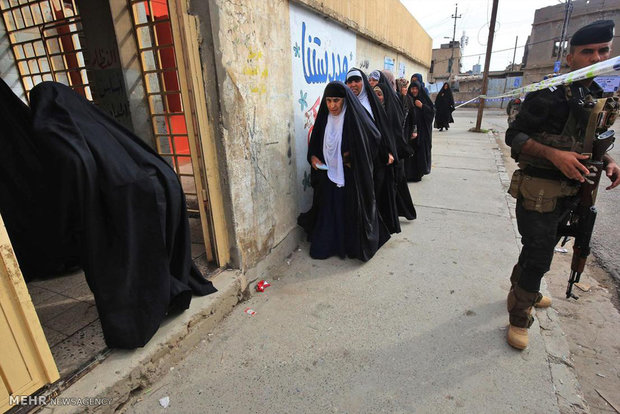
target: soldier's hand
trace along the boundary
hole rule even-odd
[[[610,186],[606,187],[606,190],[610,190],[616,187],[620,184],[620,167],[615,162],[611,162],[607,164],[606,169],[606,174],[609,178],[611,182],[612,182]]]
[[[579,160],[585,160],[589,158],[589,156],[570,151],[555,150],[549,160],[567,177],[581,182],[585,182],[584,174],[590,174],[589,169]]]

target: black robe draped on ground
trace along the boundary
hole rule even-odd
[[[413,124],[417,126],[417,139],[410,140],[410,145],[415,149],[415,156],[405,159],[405,170],[408,181],[420,181],[424,175],[429,174],[431,170],[432,127],[433,123],[434,111],[433,103],[417,81],[413,80],[409,87],[407,98],[408,111],[405,130],[406,136],[411,136]],[[411,93],[412,86],[417,86],[419,91],[416,98]],[[418,108],[414,103],[417,98],[422,102],[422,108]]]
[[[395,197],[397,214],[410,220],[416,219],[417,215],[407,183],[405,172],[405,160],[413,155],[414,152],[412,148],[404,138],[404,120],[405,114],[402,107],[400,99],[396,93],[389,85],[386,78],[384,81],[380,79],[378,86],[383,93],[384,99],[384,107],[395,138],[399,158],[393,167],[393,173],[395,185]]]
[[[375,199],[373,175],[373,161],[376,157],[380,143],[380,134],[356,96],[341,82],[330,82],[344,89],[346,106],[341,153],[349,151],[351,159],[351,168],[345,166],[345,186],[339,188],[327,177],[327,171],[311,169],[311,181],[314,192],[312,208],[307,212],[299,215],[298,224],[306,230],[312,243],[330,243],[330,248],[318,247],[310,250],[319,254],[324,258],[335,255],[343,256],[342,252],[351,257],[366,261],[373,257],[379,247],[389,239],[385,225],[379,217]],[[310,164],[312,155],[324,162],[323,151],[323,140],[329,112],[323,96],[310,139],[307,159]]]
[[[109,347],[132,348],[143,346],[153,335],[168,312],[176,312],[188,308],[192,294],[205,295],[216,291],[212,284],[203,277],[193,264],[184,195],[178,178],[171,167],[160,156],[137,137],[66,86],[44,81],[30,92],[32,118],[31,141],[38,152],[48,188],[46,201],[39,203],[39,207],[47,210],[46,217],[53,217],[53,222],[42,229],[49,233],[42,236],[65,247],[62,253],[76,256],[85,273],[86,279],[94,295],[106,342]],[[35,239],[41,235],[37,232],[29,235],[27,239]]]
[[[369,83],[367,77],[364,72],[356,68],[351,68],[350,71],[357,70],[361,73],[364,87],[372,110],[375,124],[381,135],[381,141],[376,159],[374,163],[375,191],[378,209],[385,224],[390,233],[398,233],[401,231],[398,212],[398,208],[396,200],[396,173],[394,167],[399,163],[398,150],[396,143],[395,132],[392,126],[384,108],[381,104]],[[394,163],[390,165],[387,164],[388,160],[388,153],[392,154],[394,158]]]
[[[442,128],[449,129],[449,123],[455,123],[451,113],[455,110],[454,104],[454,100],[452,92],[448,84],[447,89],[443,86],[437,95],[435,101],[435,108],[436,112],[435,117],[435,128],[439,129]]]

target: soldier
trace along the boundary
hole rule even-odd
[[[520,169],[513,176],[509,192],[517,199],[516,214],[519,231],[522,237],[522,251],[510,277],[511,287],[507,301],[510,324],[507,336],[508,343],[516,349],[525,349],[528,344],[528,329],[533,322],[532,307],[549,307],[552,300],[539,292],[542,277],[549,270],[555,246],[559,240],[557,234],[558,224],[566,221],[571,203],[589,171],[581,161],[588,159],[588,155],[583,155],[584,135],[592,105],[588,103],[601,96],[603,90],[591,78],[570,85],[546,89],[529,94],[523,102],[515,120],[506,132],[506,142],[511,148],[511,155],[519,164]],[[570,50],[566,60],[572,72],[609,58],[614,31],[614,22],[610,20],[601,20],[583,27],[575,32],[570,41]],[[611,180],[608,190],[620,185],[620,168],[608,154],[603,157],[607,177]]]

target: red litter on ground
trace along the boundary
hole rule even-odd
[[[250,316],[254,316],[256,314],[256,310],[255,312],[254,310],[250,308],[247,308],[243,311],[246,313],[250,315]]]
[[[271,286],[270,283],[265,281],[266,280],[262,280],[258,282],[256,286],[256,291],[260,292],[264,292],[265,288]]]

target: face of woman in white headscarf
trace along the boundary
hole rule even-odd
[[[352,91],[358,97],[363,88],[363,81],[361,77],[357,76],[353,76],[346,81],[346,84]]]
[[[370,85],[374,88],[379,82],[380,81],[372,78],[369,78],[368,80]]]
[[[326,97],[325,102],[329,111],[331,115],[335,116],[339,115],[342,111],[344,100],[344,98],[340,97]]]
[[[402,86],[401,89],[401,93],[402,95],[406,95],[407,93],[407,86]]]
[[[385,103],[384,102],[384,96],[382,90],[378,87],[374,87],[373,90],[377,96],[381,104]]]

